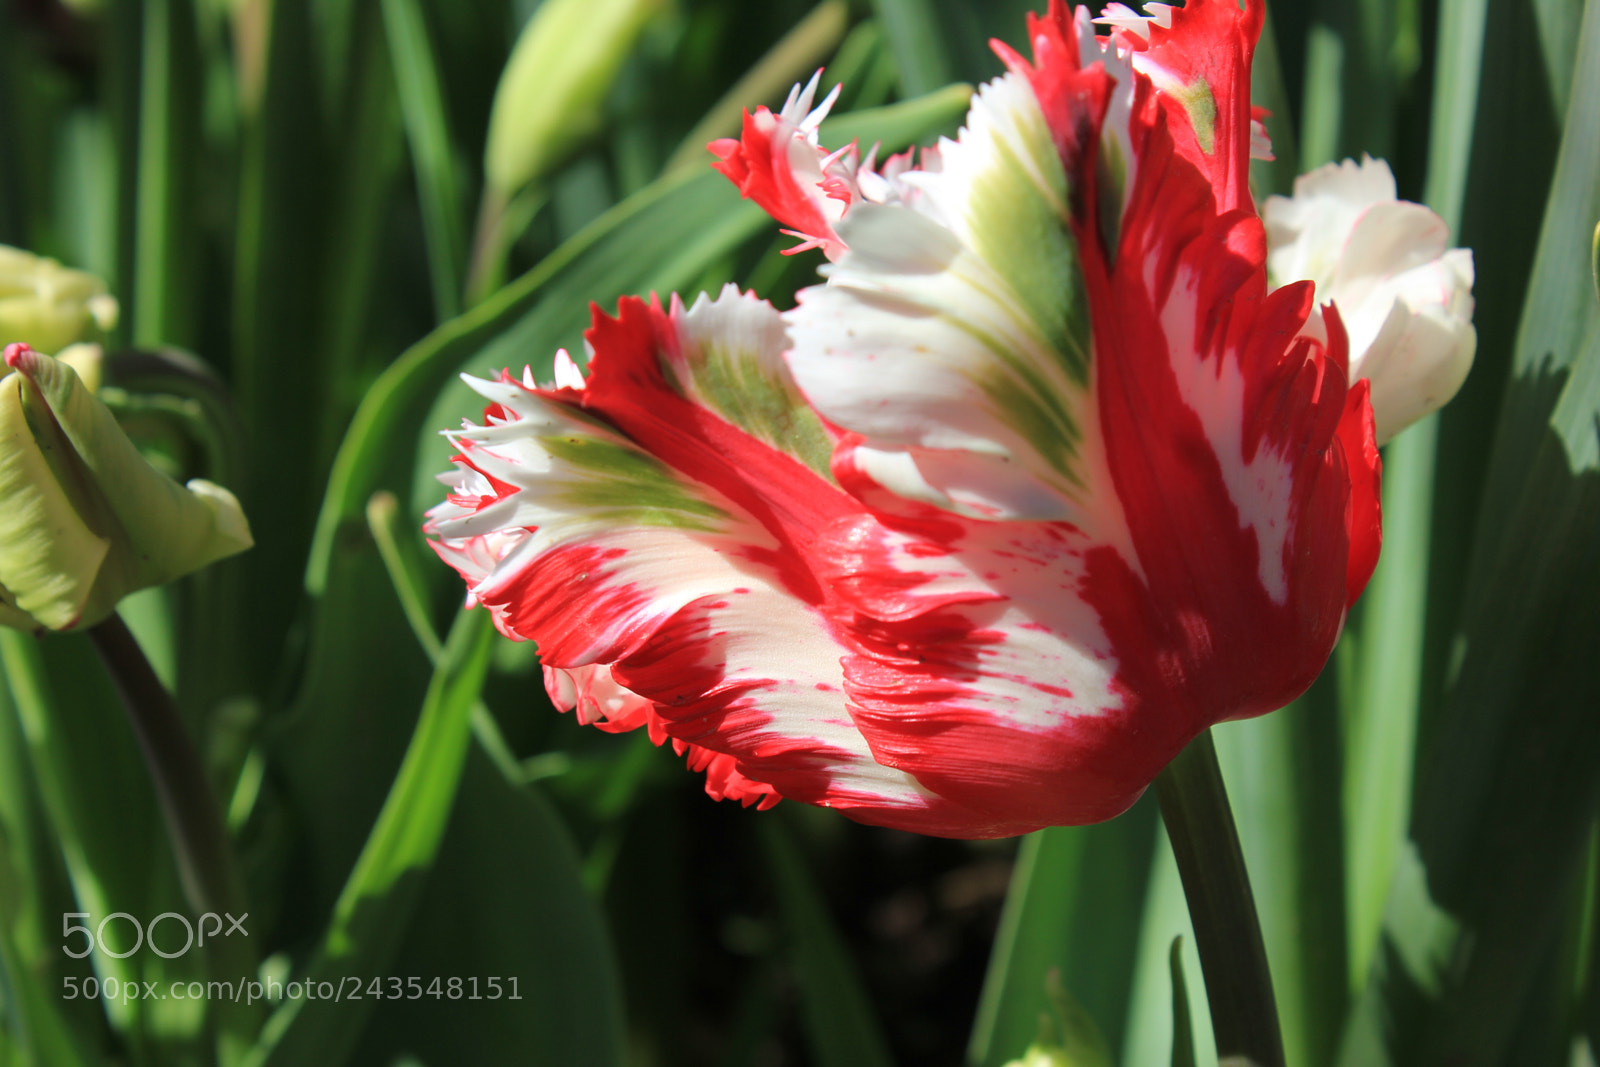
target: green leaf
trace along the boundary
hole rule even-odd
[[[766,817],[758,821],[757,829],[767,861],[787,935],[788,952],[800,990],[801,1011],[811,1053],[819,1067],[887,1067],[893,1062],[871,1007],[871,1001],[851,959],[848,947],[837,929],[793,839],[779,817]]]
[[[392,493],[380,492],[372,497],[367,506],[368,525],[407,621],[430,662],[437,664],[444,648],[433,627],[426,604],[426,576],[413,530],[402,534],[397,528],[400,507]],[[475,701],[471,711],[473,732],[483,749],[509,783],[522,784],[528,776],[505,740],[493,715],[482,701]]]
[[[1180,877],[1164,828],[1158,823],[1149,883],[1145,893],[1125,1039],[1120,1060],[1123,1067],[1146,1067],[1169,1060],[1174,1041],[1171,970],[1171,945],[1181,937],[1198,1067],[1216,1067],[1215,1043],[1198,960],[1193,948],[1194,934]]]
[[[934,4],[926,0],[873,0],[873,8],[887,38],[899,72],[902,97],[914,97],[927,94],[955,80],[946,42],[941,31],[941,20]]]
[[[39,798],[27,747],[8,687],[0,683],[0,987],[7,993],[7,1024],[18,1061],[80,1067],[93,1063],[77,1034],[88,1032],[99,1023],[98,1005],[88,1001],[66,1002],[61,997],[62,979],[70,975],[81,979],[93,973],[85,963],[79,964],[59,952],[52,919],[75,910],[64,865]]]
[[[382,0],[384,23],[416,178],[436,312],[440,322],[454,316],[459,310],[465,255],[465,219],[442,88],[419,0]]]
[[[487,674],[493,631],[486,612],[461,612],[445,645],[404,760],[385,803],[339,899],[317,955],[304,980],[345,985],[352,976],[384,975],[394,958],[444,834],[455,799],[470,736],[471,710]],[[300,1064],[313,1059],[331,1066],[343,1062],[360,1034],[356,1021],[373,1005],[365,998],[348,1002],[301,999],[287,1001],[269,1020],[258,1046],[246,1062],[252,1065]]]
[[[1036,1037],[1041,1013],[1050,1010],[1046,976],[1059,971],[1061,986],[1079,1001],[1116,1050],[1122,1042],[1157,819],[1155,805],[1147,799],[1113,821],[1092,826],[1052,828],[1027,836],[1020,845],[966,1056],[970,1064],[995,1067],[1008,1061]]]
[[[400,1053],[414,1054],[424,1063],[465,1067],[495,1067],[527,1060],[532,1049],[537,1062],[618,1067],[623,1063],[624,1035],[621,1000],[612,949],[597,907],[579,879],[577,855],[559,819],[535,786],[514,787],[477,748],[469,756],[455,810],[402,947],[389,973],[463,978],[462,998],[427,999],[424,1013],[412,1002],[386,998],[372,1016],[356,1059],[365,1063],[393,1063]],[[499,976],[506,998],[492,1000],[486,977]],[[472,1000],[473,976],[483,1000]]]
[[[1563,896],[1582,857],[1600,794],[1600,679],[1592,665],[1594,606],[1600,598],[1600,448],[1595,437],[1600,408],[1600,310],[1588,290],[1589,222],[1600,216],[1600,147],[1591,134],[1600,118],[1600,3],[1587,4],[1562,148],[1546,210],[1495,446],[1456,640],[1459,666],[1422,759],[1411,829],[1426,873],[1426,892],[1412,891],[1452,917],[1450,922],[1386,921],[1385,1005],[1365,1013],[1395,1020],[1387,1040],[1391,1063],[1450,1062],[1469,1065],[1524,1061],[1518,1027],[1563,924]],[[1450,960],[1435,982],[1415,961]]]
[[[315,503],[317,437],[334,388],[317,345],[317,288],[322,280],[326,174],[318,149],[324,116],[309,72],[316,66],[308,8],[304,3],[251,3],[254,20],[241,24],[241,75],[244,118],[239,157],[239,194],[232,278],[232,381],[249,447],[246,459],[252,483],[241,495],[248,514],[253,515],[260,547],[244,560],[244,599],[251,604],[242,639],[257,650],[272,650],[249,661],[260,685],[276,663],[297,606],[297,594],[278,576],[294,568],[303,555],[306,519]],[[285,417],[287,412],[305,413],[304,420]]]
[[[318,380],[309,394],[317,415],[313,475],[320,480],[365,389],[392,352],[375,348],[372,341],[379,282],[394,284],[379,273],[386,260],[389,193],[400,173],[402,145],[395,72],[376,0],[351,0],[349,49],[341,54],[327,48],[328,58],[339,63],[343,92],[324,118],[334,128],[340,149],[331,157],[315,211],[327,213],[312,237],[321,243],[320,270],[306,271],[303,263],[287,265],[300,273],[267,279],[281,290],[308,289],[317,333],[312,335]],[[274,206],[294,210],[289,204]]]
[[[76,911],[85,912],[94,929],[114,913],[123,912],[144,923],[169,910],[187,914],[150,780],[117,696],[84,635],[53,635],[45,640],[8,630],[0,630],[0,656],[49,826],[65,862]],[[205,1004],[193,1002],[105,999],[106,1019],[128,1040],[173,1053],[198,1051],[204,1035]],[[192,953],[168,959],[146,951],[119,958],[97,949],[90,957],[96,976],[126,982],[206,979],[201,956]],[[42,917],[50,953],[60,951],[60,913]],[[131,935],[123,919],[105,929],[107,947],[124,946]],[[60,986],[35,992],[53,998],[61,996]]]
[[[197,309],[196,217],[191,209],[197,177],[192,163],[200,138],[199,51],[192,0],[144,0],[143,11],[139,128],[135,272],[131,289],[132,341],[139,346],[174,344],[189,347],[195,343]]]
[[[1352,631],[1354,668],[1353,683],[1344,695],[1344,819],[1349,973],[1358,984],[1365,980],[1376,948],[1386,898],[1409,817],[1416,728],[1421,696],[1433,482],[1438,421],[1432,416],[1406,431],[1386,449],[1383,476],[1384,547]]]
[[[1181,935],[1173,939],[1169,955],[1172,991],[1173,1038],[1171,1063],[1173,1067],[1196,1067],[1195,1041],[1185,977],[1183,954],[1183,939]]]

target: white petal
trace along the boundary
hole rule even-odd
[[[790,365],[807,397],[830,422],[865,437],[863,470],[881,473],[910,496],[972,517],[1086,520],[1084,458],[1089,361],[1087,320],[1067,218],[1066,175],[1027,79],[1010,74],[983,87],[957,141],[940,144],[941,171],[905,173],[900,180],[924,194],[916,208],[862,203],[845,216],[840,233],[851,250],[827,271],[828,285],[804,291],[790,319]]]

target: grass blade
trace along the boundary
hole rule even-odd
[[[383,0],[383,17],[420,200],[436,314],[441,322],[458,314],[466,249],[466,222],[442,88],[419,0]]]
[[[1169,955],[1169,960],[1172,985],[1173,1040],[1171,1061],[1172,1067],[1196,1067],[1196,1053],[1183,956],[1183,939],[1181,935],[1174,938]]]
[[[1193,951],[1194,933],[1179,873],[1164,829],[1158,822],[1148,886],[1142,902],[1143,910],[1125,1038],[1120,1061],[1123,1067],[1149,1067],[1169,1060],[1174,1038],[1171,977],[1171,945],[1181,937],[1198,1067],[1218,1067],[1209,1009],[1197,954]]]
[[[193,346],[195,337],[194,213],[191,209],[195,187],[193,160],[199,139],[198,45],[192,0],[144,0],[139,125],[135,274],[131,288],[132,340],[136,346],[153,347],[163,344]]]
[[[779,818],[759,819],[757,827],[787,931],[789,952],[800,988],[802,1012],[811,1051],[819,1067],[889,1067],[893,1062],[872,1010],[870,1001],[845,944],[826,907],[786,826]]]

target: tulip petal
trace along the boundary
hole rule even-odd
[[[162,584],[252,546],[247,520],[231,492],[199,479],[182,487],[149,465],[129,440],[107,408],[92,395],[68,365],[27,349],[8,349],[8,362],[39,396],[42,405],[71,446],[74,462],[105,506],[116,528],[106,531],[113,543],[129,546],[129,550],[110,553],[90,614],[102,614],[133,590]]]
[[[1254,118],[1250,104],[1249,79],[1254,48],[1266,14],[1261,0],[1246,0],[1242,10],[1236,0],[1190,0],[1180,8],[1167,8],[1145,22],[1141,33],[1116,32],[1117,43],[1132,49],[1133,68],[1152,80],[1178,154],[1203,169],[1221,212],[1252,206],[1248,182]]]
[[[1085,473],[1079,457],[1090,351],[1073,235],[1068,229],[1068,184],[1049,129],[1025,78],[1011,74],[980,89],[959,140],[940,143],[941,171],[916,173],[914,184],[925,196],[916,206],[858,204],[839,225],[850,251],[827,271],[828,285],[805,290],[788,318],[794,345],[788,360],[803,391],[827,420],[860,435],[863,450],[906,457],[898,466],[883,461],[875,467],[903,496],[931,497],[950,511],[987,518],[1082,519]],[[952,453],[961,453],[956,463],[941,462]]]
[[[932,793],[904,771],[879,763],[851,719],[837,639],[811,556],[822,532],[860,507],[805,461],[821,425],[774,434],[775,413],[799,399],[780,359],[785,336],[777,312],[732,290],[715,302],[669,312],[625,298],[615,320],[597,313],[588,337],[594,353],[584,389],[534,390],[511,379],[471,383],[492,402],[484,424],[453,435],[462,449],[450,499],[431,512],[428,527],[442,556],[459,568],[507,636],[538,641],[553,698],[618,728],[646,725],[654,736],[669,735],[694,766],[706,769],[709,791],[769,806],[775,794],[838,808],[859,818],[938,833],[1017,833],[1029,827],[978,817]],[[726,414],[716,406],[720,381],[766,383]],[[797,446],[791,451],[767,443],[766,435]]]
[[[837,259],[845,247],[833,227],[851,202],[847,189],[853,178],[855,157],[853,145],[842,157],[827,152],[818,145],[817,130],[839,95],[839,85],[814,109],[812,104],[821,74],[819,69],[804,87],[795,85],[777,116],[764,106],[744,114],[741,137],[715,140],[708,147],[720,160],[713,166],[735,183],[743,197],[753,199],[804,243],[787,250],[786,255],[820,246],[830,259]]]
[[[1448,227],[1426,206],[1395,200],[1394,180],[1383,160],[1329,164],[1297,179],[1293,198],[1270,196],[1264,207],[1272,278],[1280,284],[1303,278],[1316,282],[1320,298],[1335,303],[1349,328],[1351,381],[1369,378],[1379,444],[1447,402],[1461,386],[1476,354],[1476,333],[1472,323],[1473,262],[1469,250],[1449,248]]]
[[[69,450],[54,426],[27,411],[23,394],[29,387],[22,375],[12,374],[0,381],[0,583],[6,588],[7,625],[29,630],[37,625],[58,630],[74,626],[82,615],[111,544],[109,538],[86,522],[87,490],[74,491],[76,479],[60,480],[30,421],[61,442],[51,452],[58,457]]]

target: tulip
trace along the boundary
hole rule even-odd
[[[117,303],[99,279],[87,273],[63,267],[59,262],[0,244],[0,343],[21,343],[46,354],[55,354],[69,345],[96,332],[113,329],[117,318]]]
[[[1268,270],[1275,283],[1307,279],[1314,281],[1320,298],[1335,303],[1349,334],[1351,379],[1369,379],[1380,444],[1446,403],[1458,391],[1471,367],[1477,342],[1472,320],[1473,259],[1470,250],[1449,248],[1449,229],[1441,218],[1425,206],[1396,199],[1394,179],[1385,161],[1367,158],[1327,165],[1296,179],[1293,197],[1269,196],[1262,209],[1268,238]]]
[[[5,361],[13,372],[0,381],[0,624],[19,629],[65,630],[94,624],[109,615],[122,597],[143,588],[162,584],[251,546],[248,524],[235,498],[225,489],[198,478],[180,486],[148,464],[70,363],[86,366],[82,347],[55,360],[20,343],[5,348]]]
[[[481,421],[452,434],[460,454],[425,530],[505,635],[537,641],[553,700],[610,730],[643,726],[707,770],[712,793],[766,806],[778,796],[831,807],[864,822],[954,837],[994,837],[1109,818],[1126,809],[1187,742],[1216,722],[1264,714],[1299,696],[1321,669],[1377,559],[1378,456],[1366,383],[1348,384],[1345,329],[1336,310],[1319,309],[1307,281],[1268,290],[1265,235],[1247,186],[1254,132],[1247,78],[1262,6],[1193,0],[1148,19],[1110,8],[1108,35],[1058,2],[1027,26],[1033,60],[997,45],[1009,72],[981,89],[958,138],[882,164],[817,144],[810,89],[798,89],[780,115],[747,121],[741,142],[713,144],[725,174],[833,261],[787,314],[729,286],[714,302],[622,300],[615,318],[594,312],[585,374],[563,352],[548,387],[524,376],[468,381],[490,402]]]

